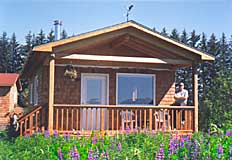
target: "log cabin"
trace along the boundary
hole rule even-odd
[[[19,78],[19,74],[15,73],[0,73],[0,130],[4,130],[8,127],[10,123],[10,119],[12,115],[13,114],[17,114],[15,115],[20,116],[24,112],[23,108],[18,106],[18,91],[21,91],[22,88],[21,83],[18,78]]]
[[[138,129],[143,130],[158,131],[160,130],[170,132],[174,131],[191,132],[198,132],[198,79],[197,66],[204,61],[213,61],[215,58],[208,54],[195,49],[160,34],[134,21],[131,21],[85,33],[65,39],[37,46],[30,52],[20,77],[30,81],[30,101],[34,108],[28,113],[19,119],[20,127],[20,134],[32,133],[42,128],[51,132],[56,130],[60,133],[69,132],[82,133],[86,133],[94,131],[109,132],[114,133],[118,131],[123,131],[129,128],[131,130]],[[174,95],[176,91],[175,85],[175,74],[177,70],[186,67],[192,67],[193,101],[193,106],[174,106]]]

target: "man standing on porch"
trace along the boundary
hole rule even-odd
[[[176,93],[174,97],[176,101],[175,104],[175,105],[182,106],[186,106],[187,104],[188,96],[188,92],[185,88],[184,90],[184,83],[180,83],[179,87],[179,91]]]

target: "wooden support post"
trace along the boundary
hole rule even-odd
[[[33,115],[34,114],[30,115],[29,120],[29,134],[31,135],[33,131],[32,132],[33,128]]]
[[[100,119],[100,130],[103,131],[104,131],[104,117],[105,119],[104,114],[104,108],[101,108]]]
[[[23,136],[23,122],[20,122],[20,136]]]
[[[194,110],[194,131],[197,132],[198,132],[198,77],[197,68],[197,64],[193,64],[193,68],[192,66],[193,70],[193,100],[195,109]]]
[[[152,109],[149,109],[149,130],[152,131]]]
[[[55,54],[52,54],[50,58],[49,65],[49,106],[48,111],[49,109],[48,114],[48,128],[51,134],[53,131],[53,113],[54,97],[54,82],[55,78],[54,80],[55,72]]]

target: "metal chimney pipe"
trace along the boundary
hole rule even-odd
[[[58,20],[56,20],[54,21],[55,31],[55,40],[60,40],[61,34],[61,29],[62,21]]]

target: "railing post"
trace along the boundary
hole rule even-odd
[[[35,114],[32,114],[31,116],[30,114],[29,121],[29,130],[30,136],[32,134],[33,124],[33,116]]]
[[[152,131],[152,109],[149,109],[149,130]]]
[[[35,114],[35,130],[37,133],[38,129],[38,114],[41,112],[39,111],[38,110]]]
[[[48,128],[51,134],[53,131],[53,113],[54,97],[54,82],[55,78],[54,80],[55,72],[55,54],[51,54],[50,60],[49,63],[49,103],[48,110],[49,108],[48,115]]]
[[[100,121],[100,130],[103,131],[104,131],[104,108],[101,108]]]
[[[24,135],[23,134],[23,122],[20,122],[20,136]]]
[[[193,73],[193,94],[194,110],[194,131],[197,132],[198,132],[198,77],[197,68],[197,64],[193,64],[193,68],[192,66],[193,70],[192,69]]]

